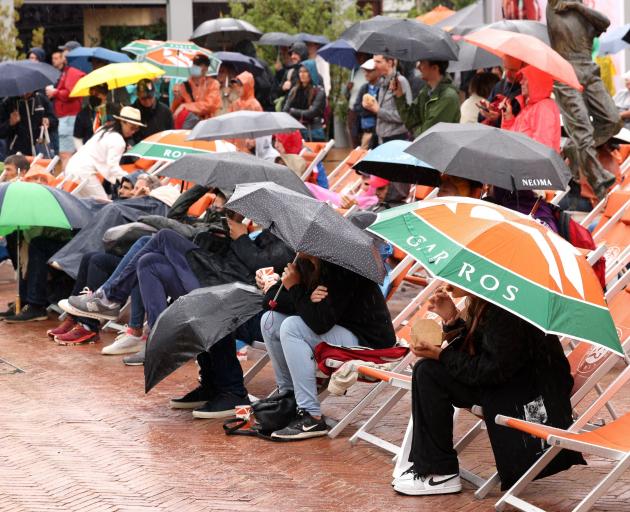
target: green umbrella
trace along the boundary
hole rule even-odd
[[[167,41],[160,44],[154,45],[149,45],[144,52],[138,54],[138,60],[144,61],[150,63],[159,67],[165,71],[164,77],[185,79],[189,78],[193,59],[195,55],[201,53],[206,55],[210,60],[210,65],[208,71],[208,75],[217,75],[221,61],[213,56],[212,52],[197,45],[191,42],[185,42]]]

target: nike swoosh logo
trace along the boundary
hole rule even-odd
[[[458,477],[458,474],[456,474],[446,479],[438,481],[436,481],[431,477],[428,482],[429,485],[434,486],[440,485],[444,483],[454,479],[454,478]]]
[[[303,425],[302,429],[306,432],[310,431],[319,426],[317,425],[319,424],[315,424],[308,427],[307,427]]]

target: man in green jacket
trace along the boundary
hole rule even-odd
[[[419,67],[422,77],[426,83],[412,103],[408,105],[405,100],[403,90],[396,81],[392,81],[392,89],[396,98],[396,106],[401,119],[409,130],[416,137],[434,125],[440,122],[447,122],[458,123],[460,119],[460,103],[458,91],[451,79],[446,73],[448,66],[448,61],[438,61],[420,60]]]

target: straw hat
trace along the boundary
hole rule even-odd
[[[120,111],[119,115],[113,115],[114,118],[128,123],[143,127],[147,126],[141,122],[141,114],[139,110],[133,107],[129,106],[124,106]]]

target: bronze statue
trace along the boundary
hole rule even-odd
[[[599,68],[592,60],[593,39],[607,30],[610,20],[602,14],[585,6],[581,0],[571,1],[549,0],[546,11],[548,31],[552,47],[573,65],[579,81],[585,89],[581,92],[564,84],[555,83],[555,97],[561,109],[565,129],[571,140],[564,151],[570,159],[574,180],[579,180],[580,168],[598,198],[602,199],[615,180],[615,176],[603,168],[597,157],[596,148],[605,143],[620,130],[623,125],[613,100],[601,80]]]

